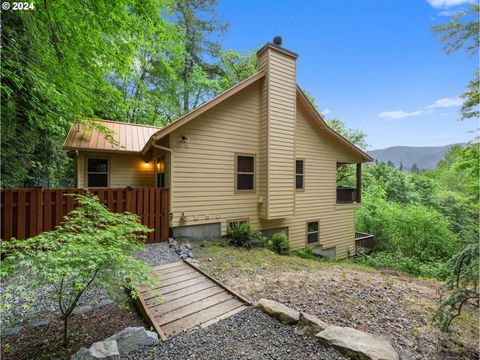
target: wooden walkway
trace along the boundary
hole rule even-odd
[[[137,305],[141,313],[157,332],[163,341],[170,337],[195,327],[205,327],[245,309],[251,302],[226,287],[195,266],[183,261],[153,267],[154,276],[158,277],[160,285],[158,289],[161,295],[161,299],[146,290],[141,291],[137,300]]]

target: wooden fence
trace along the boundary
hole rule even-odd
[[[52,230],[63,221],[64,216],[68,214],[77,205],[73,196],[63,196],[67,194],[80,194],[88,191],[84,189],[5,189],[0,191],[1,203],[1,227],[0,238],[6,240],[12,238],[23,239],[31,237],[43,232]],[[148,242],[167,241],[169,233],[169,210],[168,189],[160,188],[106,188],[104,189],[88,189],[89,192],[99,197],[100,202],[105,205],[113,212],[122,212],[127,211],[139,215],[142,223],[155,231],[148,234]]]

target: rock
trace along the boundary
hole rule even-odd
[[[365,360],[399,360],[399,356],[389,341],[378,336],[362,332],[358,330],[348,327],[330,326],[316,335],[317,339],[326,346],[330,346],[335,348],[344,354],[354,359]]]
[[[145,346],[152,345],[158,343],[158,336],[156,333],[145,330],[143,327],[128,327],[114,335],[106,339],[106,341],[116,341],[119,352],[122,356],[132,351]]]
[[[88,349],[82,348],[76,353],[71,357],[71,360],[91,360],[95,359],[110,360],[120,360],[120,354],[117,347],[117,342],[114,340],[106,340],[104,341],[96,342]]]
[[[316,317],[312,315],[301,312],[299,318],[298,323],[294,332],[298,335],[314,336],[318,333],[326,329],[328,325]]]
[[[292,309],[282,304],[275,301],[262,298],[254,306],[259,309],[283,323],[292,325],[297,323],[299,319],[299,312]]]
[[[73,315],[81,315],[92,310],[92,306],[86,305],[85,306],[81,306],[77,307],[73,310]]]
[[[208,261],[211,262],[213,261],[212,258],[208,258]]]
[[[1,335],[4,336],[15,336],[19,334],[22,329],[22,327],[18,326],[20,327],[14,327],[1,329]]]
[[[109,299],[105,299],[103,300],[94,307],[97,309],[102,308],[106,306],[110,305],[114,303],[112,300]]]
[[[27,325],[30,328],[35,328],[45,326],[49,324],[50,322],[49,320],[45,319],[44,320],[40,320],[35,322],[33,322]]]
[[[184,247],[189,250],[192,250],[192,245],[188,243],[187,243],[183,245],[185,246]]]

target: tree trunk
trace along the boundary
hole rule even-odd
[[[64,316],[64,327],[63,340],[63,344],[65,348],[68,344],[68,324],[69,316]]]

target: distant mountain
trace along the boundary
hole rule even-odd
[[[444,156],[450,147],[455,144],[432,147],[420,147],[396,146],[383,149],[368,151],[369,155],[380,162],[386,162],[391,161],[398,168],[402,162],[404,169],[410,171],[411,167],[415,163],[419,169],[430,170],[436,168],[437,164]]]

